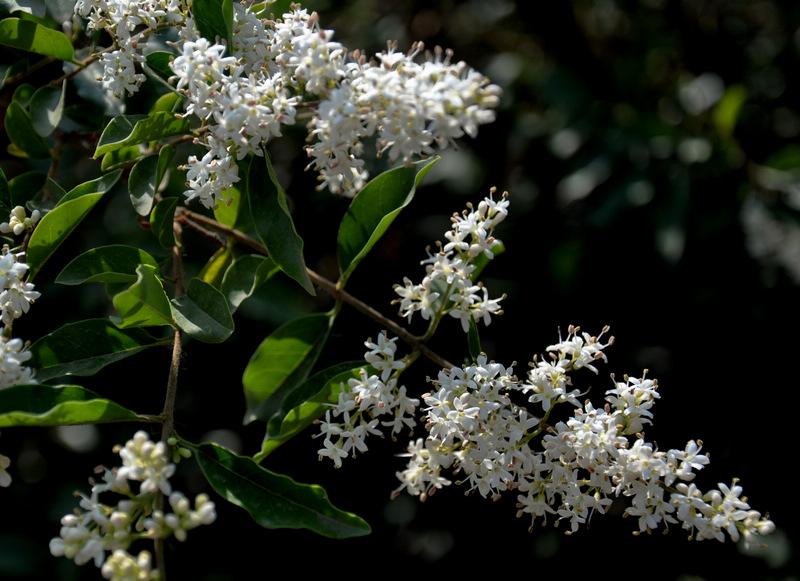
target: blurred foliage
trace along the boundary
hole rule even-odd
[[[339,471],[316,462],[317,440],[302,436],[271,455],[266,465],[322,484],[341,505],[366,517],[375,533],[364,539],[333,542],[295,531],[264,531],[235,510],[221,506],[217,525],[193,535],[191,548],[168,550],[169,567],[181,578],[220,579],[266,576],[273,567],[314,574],[366,577],[377,571],[474,574],[478,562],[501,574],[584,576],[600,565],[615,563],[615,574],[673,578],[788,578],[798,570],[798,528],[792,517],[786,453],[796,439],[788,417],[798,405],[797,380],[785,361],[794,349],[800,260],[800,7],[791,1],[731,0],[579,0],[550,2],[329,0],[307,2],[344,44],[375,52],[391,37],[404,47],[417,40],[448,47],[504,88],[497,122],[443,155],[414,202],[352,279],[352,292],[389,314],[392,283],[419,274],[425,246],[442,235],[450,213],[494,186],[511,191],[512,215],[499,231],[507,250],[486,272],[494,293],[507,292],[506,314],[481,333],[482,346],[493,358],[524,363],[572,321],[592,331],[609,322],[619,339],[610,355],[612,372],[652,370],[663,386],[651,435],[665,448],[694,437],[705,439],[714,461],[705,483],[740,475],[755,504],[768,510],[779,528],[768,549],[752,556],[740,554],[734,546],[688,542],[678,529],[665,537],[630,537],[634,523],[596,517],[589,530],[570,537],[546,528],[529,533],[510,502],[491,504],[447,490],[421,505],[406,497],[389,502],[403,442],[376,442],[369,453]],[[3,430],[2,452],[15,456],[15,486],[0,493],[6,523],[0,536],[0,578],[96,578],[96,571],[49,558],[46,546],[98,458],[114,459],[98,442],[123,441],[129,428],[118,427]],[[253,454],[260,446],[260,430],[241,427],[241,371],[260,340],[284,321],[331,305],[326,297],[300,296],[289,279],[276,275],[239,311],[235,336],[222,346],[191,344],[184,360],[177,414],[207,428],[207,437]],[[330,250],[347,201],[314,190],[314,177],[306,172],[302,129],[272,144],[276,172],[287,189],[312,267],[333,277],[337,262]],[[95,142],[70,137],[70,127],[98,130],[111,111],[87,73],[67,89],[65,144],[55,180],[66,189],[100,174],[99,163],[90,160]],[[42,281],[54,276],[69,258],[92,246],[115,243],[138,244],[159,259],[166,256],[132,214],[127,193],[119,186],[101,202],[94,228],[82,228],[42,270]],[[106,316],[108,300],[100,288],[51,287],[19,329],[22,337],[40,337],[76,316]],[[162,386],[136,382],[142,366],[168,368],[167,351],[125,361],[86,382],[87,387],[140,410],[158,409]],[[357,314],[345,309],[332,333],[334,354],[322,355],[321,363],[361,357],[361,341],[379,331]],[[467,352],[467,339],[454,320],[433,346],[454,360]],[[199,272],[214,245],[189,233],[189,274]],[[47,164],[4,157],[2,167],[9,179],[31,170],[47,171]],[[164,89],[157,86],[136,96],[130,110],[146,110]],[[204,486],[197,468],[181,465],[189,494]],[[422,393],[427,367],[408,375]],[[47,0],[50,15],[63,19],[60,2]],[[95,109],[77,106],[76,94],[93,100]],[[183,180],[177,171],[169,190],[179,194]],[[183,144],[175,159],[185,159],[192,146]],[[3,50],[3,64],[14,65],[12,51]],[[299,561],[298,545],[316,557]],[[605,390],[605,369],[592,385]],[[12,97],[4,90],[0,96],[3,110]],[[0,16],[15,4],[2,0]]]

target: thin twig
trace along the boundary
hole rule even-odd
[[[55,57],[45,57],[32,65],[25,71],[17,74],[7,79],[3,86],[5,88],[13,86],[31,75],[38,70],[56,61]]]
[[[174,328],[172,355],[165,396],[164,407],[161,415],[162,421],[162,429],[161,440],[165,442],[172,436],[174,429],[174,411],[177,392],[178,377],[182,352],[180,329]],[[179,223],[173,222],[175,241],[172,251],[173,265],[173,273],[175,281],[175,296],[179,297],[184,293],[181,237],[182,229]],[[166,581],[166,572],[164,546],[164,539],[158,536],[155,540],[155,551],[160,581]],[[156,509],[163,511],[164,503],[164,495],[159,493],[156,499]]]
[[[307,273],[310,279],[323,290],[334,298],[347,304],[378,323],[399,337],[413,348],[418,350],[431,361],[444,368],[452,368],[453,364],[426,346],[423,339],[413,334],[372,307],[346,291],[340,288],[333,282],[316,272],[307,268]],[[267,249],[263,244],[240,231],[222,224],[211,218],[184,208],[178,208],[175,219],[195,229],[200,225],[224,234],[237,242],[254,250],[260,254],[268,255]]]

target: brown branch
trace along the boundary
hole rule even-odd
[[[333,282],[313,270],[306,268],[307,273],[310,279],[323,290],[334,298],[347,304],[389,330],[430,360],[443,368],[452,368],[453,364],[429,348],[421,337],[416,336],[372,307],[346,291],[340,288]],[[179,207],[176,213],[176,220],[194,228],[201,226],[221,233],[263,255],[268,255],[267,249],[263,244],[240,231],[222,224],[215,220],[204,215]]]
[[[11,87],[30,76],[35,72],[40,69],[56,61],[55,57],[45,57],[32,65],[26,70],[7,79],[3,86],[3,88]]]

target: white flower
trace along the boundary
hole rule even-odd
[[[0,389],[19,384],[26,384],[35,383],[34,372],[23,364],[32,357],[30,352],[25,349],[22,340],[18,339],[6,339],[0,327]]]
[[[105,562],[101,569],[102,576],[106,579],[114,581],[145,581],[158,579],[158,571],[152,570],[151,559],[150,553],[146,551],[141,551],[136,558],[121,549],[117,549],[112,554]]]
[[[0,233],[12,233],[17,237],[27,230],[32,230],[40,218],[40,214],[39,210],[33,210],[29,218],[26,213],[26,209],[22,206],[16,206],[11,211],[8,222],[0,223]]]
[[[31,303],[40,297],[40,293],[34,290],[34,285],[23,280],[28,270],[28,265],[20,260],[23,255],[10,252],[6,247],[0,257],[0,319],[4,325],[10,325],[16,319],[28,312]]]

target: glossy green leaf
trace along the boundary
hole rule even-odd
[[[47,177],[45,173],[33,171],[21,174],[8,181],[9,204],[11,208],[18,205],[26,206],[27,202],[35,198],[45,185],[47,181]]]
[[[168,145],[162,148],[158,155],[153,155],[142,158],[132,167],[128,182],[129,195],[135,211],[141,216],[147,216],[151,213],[155,196],[158,191],[164,177],[171,164],[175,154],[175,147]]]
[[[142,264],[136,268],[137,280],[133,285],[113,297],[113,304],[119,315],[119,320],[114,320],[115,324],[121,328],[172,325],[171,305],[164,290],[156,268],[149,265]]]
[[[158,112],[167,112],[174,113],[179,112],[179,109],[184,97],[179,93],[173,91],[162,95],[156,100],[150,109],[149,114],[151,114]]]
[[[172,339],[160,339],[153,337],[141,329],[119,329],[107,319],[90,319],[65,325],[53,332],[37,340],[29,349],[33,356],[30,365],[36,369],[36,378],[40,381],[46,381],[52,378],[68,375],[88,376],[96,373],[107,365],[131,356],[150,347],[168,344]]]
[[[282,422],[290,411],[316,396],[332,381],[340,384],[342,379],[335,380],[340,376],[348,379],[353,376],[353,370],[367,367],[363,361],[347,361],[332,366],[316,373],[285,392],[279,407],[267,424],[267,437],[275,437],[280,434]]]
[[[46,86],[42,87],[35,92],[31,99],[30,108],[33,127],[38,134],[43,137],[49,136],[58,126],[63,115],[64,105],[66,90],[66,82],[62,82],[60,89],[54,87]]]
[[[124,147],[151,141],[155,141],[172,136],[186,134],[189,130],[189,120],[176,118],[174,112],[158,111],[147,115],[118,116],[111,120],[102,133],[94,154],[95,159],[108,153]]]
[[[221,284],[225,273],[234,260],[233,244],[229,244],[224,247],[221,247],[215,252],[197,275],[199,279],[217,289],[221,289]]]
[[[222,281],[221,290],[229,302],[232,311],[234,311],[264,283],[280,270],[271,259],[260,255],[245,255],[238,258],[227,268]]]
[[[57,59],[65,61],[73,61],[74,53],[72,45],[68,37],[60,31],[54,30],[34,22],[17,18],[7,18],[0,21],[0,44],[11,47],[47,56],[51,56]]]
[[[99,193],[104,194],[111,190],[116,184],[122,174],[122,170],[117,170],[103,175],[95,179],[84,182],[74,187],[59,201],[59,205],[65,202],[78,198],[87,194]]]
[[[29,279],[34,277],[53,253],[93,208],[103,195],[102,193],[91,193],[68,201],[59,205],[44,216],[36,226],[30,239],[27,254],[29,268]]]
[[[226,340],[233,332],[234,326],[227,300],[219,290],[197,278],[193,278],[189,283],[186,294],[171,301],[173,318],[176,324],[189,336],[200,341],[208,343],[220,343]]]
[[[290,321],[281,326],[262,342],[252,356],[244,372],[243,383],[247,407],[244,423],[249,423],[257,419],[267,421],[279,410],[285,396],[290,390],[307,377],[317,358],[327,337],[330,326],[330,318],[323,314],[315,314]]]
[[[272,472],[261,467],[250,458],[239,456],[216,444],[203,444],[195,447],[195,457],[204,475],[216,492],[228,501],[246,510],[257,523],[266,528],[304,528],[325,536],[340,539],[362,536],[370,533],[370,526],[357,515],[340,510],[331,504],[324,489],[317,485],[300,484],[287,476]]]
[[[479,254],[473,261],[474,269],[471,274],[471,278],[473,281],[477,281],[485,268],[487,267],[491,260],[483,254]],[[498,241],[490,248],[495,258],[505,252],[505,247],[502,242]]]
[[[8,106],[5,113],[4,126],[9,139],[17,148],[27,156],[34,159],[45,159],[50,157],[50,152],[46,142],[38,135],[34,129],[33,123],[29,115],[21,105],[17,101],[12,101]]]
[[[28,83],[22,83],[15,88],[12,96],[12,100],[18,103],[27,111],[29,110],[29,105],[34,93],[36,92],[36,87]]]
[[[10,211],[13,207],[11,204],[11,194],[8,181],[2,168],[0,168],[0,211],[5,215],[10,213]]]
[[[166,51],[155,51],[146,55],[144,64],[165,81],[174,74],[170,65],[175,56],[174,54]]]
[[[470,318],[467,338],[468,342],[468,351],[471,361],[474,363],[482,351],[478,327],[474,319]]]
[[[56,386],[35,384],[13,386],[0,391],[0,427],[31,426],[49,426],[136,421],[140,417],[133,412],[84,388],[72,385]]]
[[[314,287],[308,276],[303,255],[303,240],[297,233],[289,211],[287,198],[275,175],[268,155],[264,151],[264,159],[254,156],[251,162],[247,180],[247,195],[254,224],[259,237],[267,248],[270,258],[289,276],[295,280],[310,294],[315,295]]]
[[[305,401],[289,409],[281,420],[279,428],[274,434],[266,433],[262,446],[262,450],[253,458],[259,463],[276,449],[310,426],[328,410],[338,401],[338,396],[342,389],[346,388],[348,380],[359,376],[360,369],[365,367],[370,373],[371,368],[362,362],[346,362],[321,371],[308,379],[303,384],[303,388],[295,391],[296,395],[292,398],[296,401],[302,397],[306,397]],[[288,408],[292,402],[287,398],[283,407]],[[330,374],[338,369],[339,373],[332,376]],[[308,395],[318,387],[315,393]]]
[[[173,247],[175,243],[173,226],[175,210],[179,201],[177,197],[163,198],[155,207],[151,213],[150,218],[151,229],[162,247],[169,249]]]
[[[242,197],[241,193],[237,188],[233,187],[223,192],[222,201],[218,202],[214,209],[214,216],[217,221],[230,227],[236,227],[240,212],[242,208]]]
[[[197,27],[201,35],[213,43],[218,39],[227,40],[227,45],[231,47],[232,41],[233,19],[233,6],[231,0],[194,0],[192,6],[192,13]]]
[[[158,264],[152,256],[139,248],[122,245],[110,245],[92,249],[80,255],[69,263],[58,275],[54,282],[65,285],[77,285],[85,283],[124,283],[131,284],[137,280],[136,268],[141,264],[146,264],[158,269]]]
[[[416,163],[408,167],[400,167],[389,170],[375,177],[356,195],[341,222],[338,234],[338,257],[341,275],[340,280],[344,282],[375,245],[399,214],[412,200],[417,188],[427,173],[439,159],[435,158]]]
[[[121,148],[105,154],[101,161],[101,171],[106,172],[124,167],[141,158],[143,154],[140,147],[137,145],[135,146],[129,146]]]

